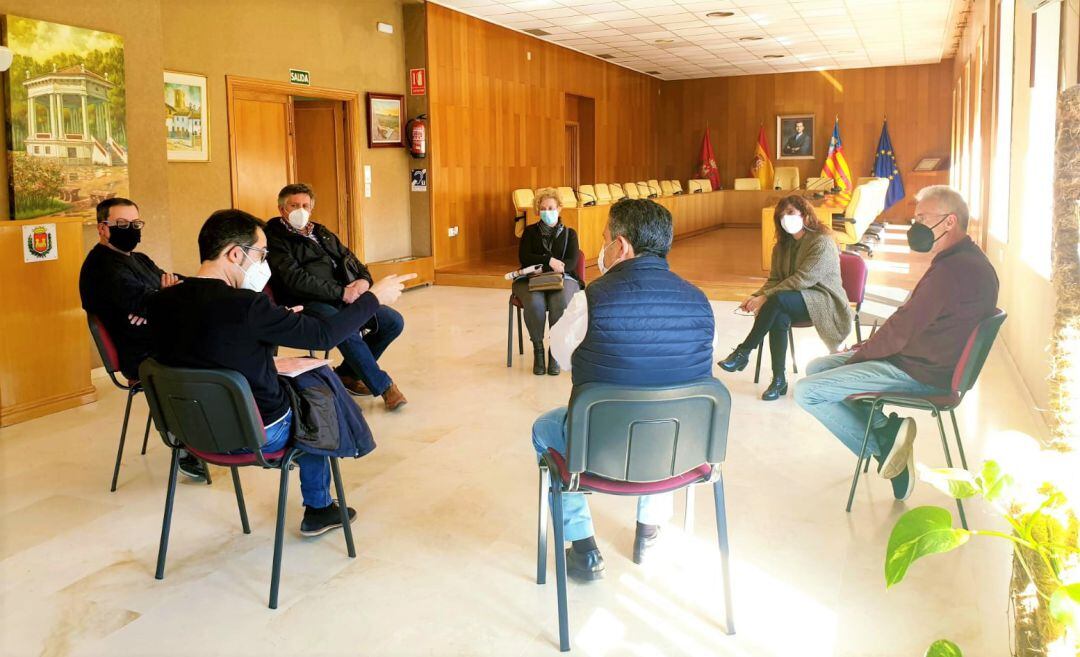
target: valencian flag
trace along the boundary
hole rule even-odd
[[[849,201],[853,187],[850,170],[843,153],[843,148],[839,130],[839,121],[837,116],[827,154],[820,177],[831,178],[834,182],[834,187],[841,190],[838,195],[845,203]]]
[[[766,140],[766,136],[763,125],[759,128],[759,135],[755,150],[754,159],[751,168],[751,175],[755,178],[759,180],[762,190],[769,190],[773,188],[774,178],[774,168],[768,153],[768,146]]]
[[[883,124],[883,128],[879,140],[875,157],[873,175],[880,178],[888,178],[890,181],[885,201],[885,209],[889,208],[905,196],[905,189],[900,175],[887,126],[887,119]]]
[[[720,182],[713,149],[710,140],[708,127],[706,127],[702,144],[701,153],[701,163],[698,173],[699,178],[709,179],[713,190],[720,189]]]

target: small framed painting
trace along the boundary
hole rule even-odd
[[[165,121],[167,136],[167,160],[183,162],[206,162],[210,161],[207,91],[207,80],[205,76],[193,74],[165,71],[164,76]]]
[[[813,159],[815,155],[815,117],[811,114],[799,114],[797,115],[778,115],[776,130],[777,160],[786,159]]]
[[[393,147],[404,147],[403,135],[404,95],[398,94],[385,94],[368,92],[366,96],[368,117],[367,128],[368,148]]]

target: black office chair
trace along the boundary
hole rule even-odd
[[[728,539],[721,465],[725,459],[731,397],[724,384],[712,378],[685,385],[661,387],[634,387],[589,383],[576,388],[570,400],[567,418],[567,454],[550,450],[540,459],[537,584],[546,583],[548,494],[552,496],[551,514],[554,532],[560,650],[570,650],[563,531],[562,492],[586,492],[635,496],[665,493],[687,488],[687,525],[691,521],[692,485],[712,483],[714,495],[717,533],[720,552],[725,604],[725,634],[734,634]]]
[[[177,478],[179,448],[183,447],[205,462],[230,468],[243,532],[251,533],[237,467],[252,466],[280,470],[280,477],[269,605],[272,610],[277,608],[289,474],[300,451],[292,446],[270,453],[263,453],[261,447],[266,441],[265,430],[247,381],[240,373],[231,370],[174,368],[164,366],[151,358],[140,366],[140,376],[156,426],[172,454],[155,579],[163,579]],[[337,459],[329,456],[339,505],[348,555],[353,559],[356,555],[344,492]],[[245,448],[249,453],[232,453]]]

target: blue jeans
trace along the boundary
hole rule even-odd
[[[538,456],[553,448],[565,457],[566,451],[566,427],[567,407],[561,407],[540,415],[534,423],[532,431],[532,441]],[[575,541],[594,536],[594,528],[586,499],[583,493],[564,493],[562,497],[564,524],[564,541]],[[666,521],[672,515],[673,493],[638,497],[637,519],[641,524],[658,525]]]
[[[400,335],[405,324],[401,314],[389,307],[380,306],[371,321],[364,327],[372,329],[363,337],[360,331],[349,336],[337,346],[344,360],[342,372],[360,379],[375,396],[380,396],[388,390],[392,383],[388,374],[380,368],[377,361],[392,341]],[[329,317],[337,314],[339,310],[331,305],[319,302],[305,303],[305,311],[320,317]]]
[[[331,470],[328,457],[301,452],[295,460],[299,468],[301,492],[304,505],[313,508],[324,508],[333,502],[329,492]],[[285,448],[290,438],[293,415],[291,409],[281,420],[266,429],[266,441],[262,448],[263,453],[274,452]]]
[[[943,395],[947,392],[915,380],[898,367],[884,360],[874,360],[845,365],[853,352],[847,352],[814,359],[807,367],[807,376],[796,383],[793,395],[797,404],[816,418],[856,455],[860,453],[871,407],[868,402],[844,402],[849,395],[864,392],[888,392],[924,395]],[[885,415],[879,409],[875,414],[867,444],[868,452],[877,457],[882,457],[878,433],[886,423]]]

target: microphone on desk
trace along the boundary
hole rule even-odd
[[[587,193],[580,191],[577,192],[578,196],[585,196],[590,198],[592,200],[582,203],[582,207],[588,207],[595,206],[597,203],[596,197],[593,196]]]

